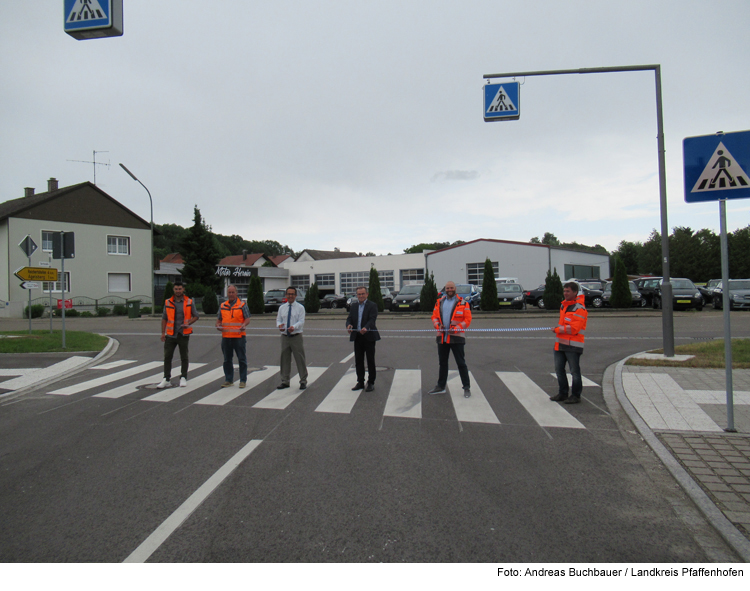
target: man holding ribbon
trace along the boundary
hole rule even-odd
[[[567,404],[579,404],[582,392],[582,380],[580,366],[580,357],[583,351],[584,343],[584,337],[587,321],[587,312],[584,295],[576,282],[569,282],[564,284],[563,293],[564,297],[560,309],[559,324],[552,329],[556,335],[554,350],[554,356],[555,370],[558,381],[558,394],[549,399],[556,402],[563,401]],[[573,384],[569,386],[565,369],[566,363],[569,367]]]
[[[216,327],[222,334],[222,350],[224,357],[223,367],[225,375],[225,381],[220,387],[229,387],[233,385],[234,371],[233,358],[234,352],[238,357],[240,381],[239,388],[245,388],[247,379],[246,336],[245,327],[249,324],[250,316],[247,304],[238,298],[236,286],[230,284],[227,288],[227,300],[221,305],[217,315]]]
[[[298,371],[301,391],[306,389],[308,373],[306,366],[306,361],[302,334],[305,320],[305,307],[296,301],[297,293],[296,288],[291,286],[286,289],[286,302],[280,306],[277,315],[276,323],[281,335],[281,357],[280,361],[281,375],[281,383],[276,389],[284,389],[290,387],[291,359],[293,354]]]
[[[450,353],[452,352],[457,365],[464,392],[464,397],[471,397],[469,373],[464,357],[465,332],[472,320],[471,305],[456,293],[456,286],[454,282],[450,281],[445,284],[444,295],[436,302],[432,316],[432,321],[435,328],[438,332],[436,338],[438,346],[439,366],[439,376],[437,385],[427,393],[432,395],[445,393],[448,376],[448,366]]]

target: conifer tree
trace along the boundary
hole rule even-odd
[[[212,233],[201,216],[200,210],[195,205],[194,210],[194,223],[182,239],[180,249],[184,262],[181,272],[185,284],[198,283],[217,292],[222,288],[222,280],[216,273],[216,267],[221,257],[216,249]]]
[[[614,308],[630,308],[632,305],[632,297],[624,264],[619,256],[615,256],[615,269],[612,284],[612,294],[610,300],[610,306]]]
[[[368,299],[377,304],[379,313],[384,311],[384,305],[379,278],[378,271],[373,265],[370,270],[369,283],[369,292]]]
[[[544,308],[553,311],[558,311],[563,299],[563,288],[561,280],[555,268],[554,268],[552,273],[548,270],[545,281],[545,288],[543,296]]]
[[[434,278],[434,274],[430,272],[430,276],[426,278],[425,282],[420,293],[420,310],[431,313],[433,310],[438,296],[438,292]]]
[[[496,280],[492,264],[488,257],[485,262],[481,296],[481,310],[494,311],[499,309],[499,304]]]

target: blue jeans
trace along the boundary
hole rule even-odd
[[[569,395],[569,387],[565,370],[566,361],[568,364],[572,378],[572,390],[571,394],[573,397],[580,398],[582,391],[582,383],[580,367],[580,356],[582,352],[574,351],[560,351],[554,350],[555,371],[558,379],[558,393],[564,397]]]
[[[223,368],[226,380],[229,382],[234,382],[233,354],[236,353],[239,364],[239,368],[240,382],[247,382],[246,340],[245,336],[237,338],[222,338],[222,351],[224,355],[224,359]]]

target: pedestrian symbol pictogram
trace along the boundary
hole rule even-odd
[[[692,192],[707,191],[747,187],[749,187],[748,176],[729,152],[722,142],[719,143],[712,156],[692,190]]]
[[[515,119],[519,119],[520,115],[520,83],[516,82],[505,82],[500,84],[488,84],[483,87],[484,97],[484,120],[489,121]]]
[[[66,22],[70,23],[82,21],[86,21],[106,19],[107,15],[97,0],[76,0],[71,10],[66,19]]]

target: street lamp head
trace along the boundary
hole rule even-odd
[[[120,167],[132,177],[134,181],[140,182],[138,178],[130,171],[128,169],[124,164],[120,163],[119,162]]]

